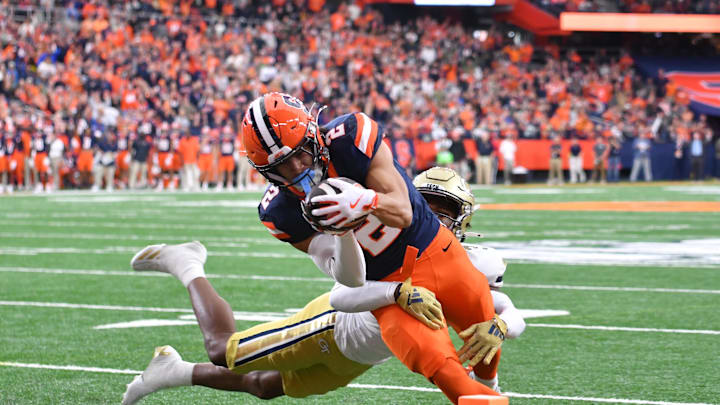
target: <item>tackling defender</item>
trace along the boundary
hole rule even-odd
[[[142,376],[137,376],[128,387],[122,404],[133,404],[146,395],[161,389],[186,385],[201,385],[217,389],[246,392],[261,398],[272,398],[283,394],[296,397],[323,393],[345,385],[375,364],[383,362],[391,356],[380,335],[380,330],[376,320],[369,311],[398,302],[405,302],[412,289],[403,284],[383,282],[367,282],[360,291],[337,284],[331,293],[318,297],[297,314],[285,320],[262,324],[243,332],[236,333],[229,341],[243,341],[239,346],[228,344],[227,359],[230,369],[209,363],[196,364],[184,362],[172,347],[164,346],[156,349],[155,355]],[[417,176],[414,183],[446,226],[462,240],[471,218],[474,198],[463,181],[450,169],[434,168]],[[137,254],[131,263],[135,269],[165,271],[187,281],[189,266],[196,267],[195,275],[207,282],[198,266],[203,264],[207,255],[199,242],[176,246],[149,246]],[[476,268],[485,274],[491,286],[496,312],[508,324],[507,337],[514,338],[524,331],[525,323],[509,297],[498,291],[506,268],[504,261],[493,249],[472,245],[470,256]],[[420,318],[430,327],[435,327],[437,321],[433,296],[423,288],[418,288],[426,302],[416,305]],[[492,380],[478,380],[498,391],[496,375]],[[280,350],[271,350],[281,342],[292,342]],[[213,314],[222,319],[228,314]]]

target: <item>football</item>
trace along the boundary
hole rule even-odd
[[[341,190],[331,185],[326,179],[312,188],[310,192],[301,203],[302,207],[303,216],[306,220],[315,229],[321,232],[338,234],[353,230],[364,224],[369,214],[364,215],[356,220],[341,227],[320,225],[320,221],[328,219],[328,215],[317,216],[312,214],[312,210],[329,205],[328,203],[311,203],[312,198],[323,195],[333,195],[341,193]],[[355,185],[360,183],[345,177],[337,177],[336,179]]]

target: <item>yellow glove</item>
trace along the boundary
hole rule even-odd
[[[431,329],[442,329],[445,325],[444,317],[440,302],[435,298],[435,294],[431,291],[423,287],[412,285],[411,278],[407,278],[403,283],[399,285],[395,292],[395,297],[396,303],[412,316],[419,320]]]
[[[501,346],[507,332],[507,326],[505,322],[496,315],[492,319],[481,323],[476,323],[458,334],[466,343],[457,351],[461,364],[469,360],[468,366],[473,367],[482,359],[484,364],[489,365],[498,350]]]

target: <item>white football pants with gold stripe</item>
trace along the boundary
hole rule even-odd
[[[337,313],[329,304],[329,292],[315,299],[305,306],[301,311],[286,319],[261,324],[244,331],[233,334],[227,344],[226,358],[229,369],[241,375],[256,370],[278,370],[281,374],[285,394],[291,397],[302,397],[324,393],[344,386],[371,367],[348,359],[339,350],[334,337],[334,331]]]

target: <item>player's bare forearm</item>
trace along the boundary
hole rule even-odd
[[[373,213],[381,222],[387,226],[398,228],[405,228],[411,225],[413,214],[405,182],[400,174],[396,169],[393,163],[392,155],[387,145],[381,143],[380,147],[370,166],[366,180],[366,186],[376,191],[378,196],[378,201],[377,206]]]

